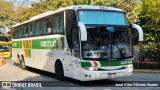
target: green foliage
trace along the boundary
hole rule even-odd
[[[10,27],[12,25],[12,21],[10,17],[12,16],[13,10],[13,5],[11,3],[7,2],[3,1],[5,0],[0,0],[0,26],[1,28]]]
[[[141,6],[142,2],[139,0],[113,0],[114,2],[112,4],[113,7],[115,7],[123,9],[126,13],[128,19],[130,23],[136,23],[140,21],[139,19],[139,15],[142,7]]]
[[[138,22],[139,21],[139,17],[138,16],[140,12],[141,8],[141,1],[139,0],[45,0],[42,2],[32,4],[32,6],[29,11],[24,11],[21,17],[25,17],[21,20],[18,21],[23,21],[29,19],[31,17],[44,12],[47,11],[49,11],[54,10],[58,8],[63,7],[74,5],[97,5],[110,6],[120,8],[124,10],[125,12],[126,10],[128,20],[132,23]]]
[[[144,0],[143,5],[142,3],[142,8],[140,16],[140,23],[144,31],[145,35],[145,42],[147,47],[147,45],[150,46],[152,42],[152,44],[157,43],[157,46],[159,41],[160,43],[160,37],[159,39],[160,35],[160,32],[159,34],[160,30],[160,16],[159,18],[160,14],[160,8],[159,10],[160,6],[160,0]]]

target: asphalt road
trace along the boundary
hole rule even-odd
[[[3,66],[0,66],[0,81],[6,82],[8,81],[31,81],[28,83],[37,83],[41,82],[43,87],[44,84],[49,87],[28,88],[30,87],[17,87],[14,85],[12,85],[16,87],[9,88],[9,87],[4,88],[0,88],[0,90],[40,90],[80,90],[129,90],[142,90],[140,89],[149,90],[159,90],[160,88],[160,77],[159,79],[160,73],[133,73],[133,75],[129,77],[119,78],[103,80],[93,81],[86,82],[82,82],[68,78],[64,81],[57,80],[54,75],[54,74],[31,68],[26,69],[28,70],[23,70],[17,66],[17,64],[12,61],[10,60],[12,59],[7,59],[7,64]],[[150,85],[155,85],[151,87]],[[156,86],[157,84],[158,86],[158,87]],[[16,83],[18,82],[14,82]],[[24,82],[20,82],[22,83]]]

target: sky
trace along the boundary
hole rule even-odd
[[[21,4],[31,5],[31,3],[35,2],[39,2],[43,0],[7,0],[5,1],[13,2],[15,6],[16,5]]]

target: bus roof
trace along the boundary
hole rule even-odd
[[[18,23],[17,24],[12,27],[14,27],[27,23],[33,21],[44,17],[47,16],[60,12],[68,9],[75,9],[73,10],[85,9],[100,10],[106,10],[115,11],[119,11],[123,12],[123,10],[118,8],[110,7],[103,6],[89,5],[76,5],[72,6],[64,7],[58,9],[54,11],[48,11],[38,15],[34,16],[28,20],[24,22]]]

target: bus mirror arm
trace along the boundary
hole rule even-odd
[[[78,22],[78,25],[80,29],[81,39],[81,41],[87,41],[87,31],[85,26],[82,22]]]
[[[143,41],[144,40],[143,36],[144,36],[142,28],[138,25],[136,24],[132,24],[132,28],[138,29],[137,30],[139,34],[139,41]]]

